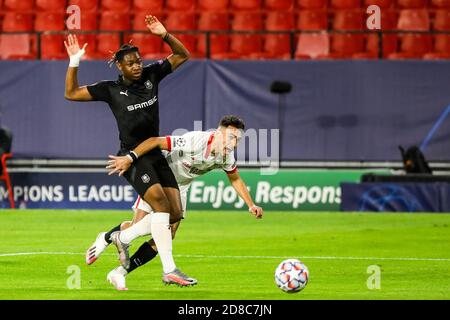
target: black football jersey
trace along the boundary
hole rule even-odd
[[[159,137],[159,115],[158,84],[163,78],[172,72],[171,65],[167,58],[144,67],[141,79],[129,85],[125,84],[121,75],[117,81],[102,81],[86,87],[95,101],[103,101],[107,103],[111,109],[116,119],[119,131],[120,143],[121,151],[128,151],[134,149],[138,144],[151,137]]]

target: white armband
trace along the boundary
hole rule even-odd
[[[80,61],[82,57],[85,53],[85,50],[83,49],[81,49],[77,54],[70,56],[70,60],[69,67],[78,67],[80,63]]]

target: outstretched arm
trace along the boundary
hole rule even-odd
[[[262,218],[263,214],[263,209],[260,207],[255,205],[251,196],[245,183],[240,176],[238,172],[234,172],[234,173],[227,174],[229,180],[231,184],[241,198],[244,200],[248,207],[250,212],[258,219]]]
[[[190,53],[185,47],[177,38],[170,34],[158,19],[155,16],[149,15],[145,18],[146,25],[152,34],[162,37],[165,42],[171,47],[173,53],[167,58],[172,67],[172,71],[173,71],[190,58]]]
[[[86,48],[87,44],[84,45],[82,49],[80,49],[77,39],[75,35],[69,35],[67,41],[68,42],[64,41],[65,46],[68,54],[70,58],[70,63],[67,72],[66,76],[65,89],[65,97],[67,100],[78,101],[92,101],[93,99],[86,87],[87,86],[79,87],[77,75],[79,61],[84,53]]]
[[[169,148],[166,137],[151,137],[138,145],[133,151],[137,158],[152,150],[156,148],[160,148],[162,150],[168,150]],[[108,166],[105,168],[109,169],[108,175],[113,175],[111,174],[118,173],[120,177],[127,171],[133,162],[133,158],[130,156],[117,156],[109,155],[110,160],[108,162]]]

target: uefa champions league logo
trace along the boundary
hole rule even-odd
[[[393,184],[385,184],[387,185],[377,186],[370,189],[361,196],[360,200],[359,211],[394,211],[411,212],[424,211],[422,206],[415,196],[406,189],[400,186]],[[396,210],[390,210],[394,208]]]

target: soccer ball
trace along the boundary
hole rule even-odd
[[[288,259],[281,262],[276,269],[275,274],[275,282],[278,287],[285,292],[290,293],[294,293],[299,292],[304,289],[308,282],[309,276],[309,272],[307,267],[300,261],[296,259]]]

